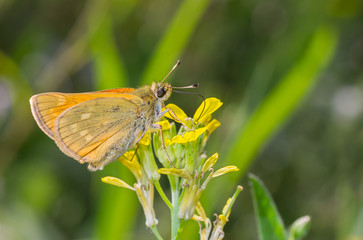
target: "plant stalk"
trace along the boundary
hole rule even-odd
[[[171,188],[172,203],[171,216],[171,238],[172,240],[176,240],[179,239],[180,235],[179,233],[178,235],[180,224],[180,219],[178,218],[179,204],[179,197],[180,195],[178,185],[178,177],[169,175],[170,176],[168,176]]]

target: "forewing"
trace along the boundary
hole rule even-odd
[[[57,118],[61,113],[70,108],[78,104],[92,99],[101,98],[113,97],[121,95],[125,98],[132,98],[132,95],[128,95],[135,89],[129,88],[120,88],[116,89],[113,89],[95,92],[83,93],[60,93],[52,92],[39,94],[32,96],[30,100],[31,110],[34,117],[36,121],[39,126],[49,137],[54,138],[54,125]]]
[[[76,105],[62,113],[55,122],[54,135],[54,139],[62,151],[66,154],[82,163],[88,162],[91,169],[100,169],[109,162],[117,158],[125,152],[135,140],[138,134],[143,131],[144,126],[143,120],[140,116],[145,107],[143,100],[136,96],[130,98],[99,98],[90,100]]]

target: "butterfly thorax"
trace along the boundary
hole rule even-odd
[[[139,96],[144,102],[144,108],[140,109],[144,116],[147,120],[145,128],[150,128],[154,122],[159,120],[162,114],[162,109],[164,101],[168,99],[171,95],[172,89],[170,84],[166,83],[158,82],[160,83],[153,82],[152,86],[145,86],[135,90],[132,94]]]

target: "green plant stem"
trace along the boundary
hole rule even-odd
[[[163,240],[163,239],[158,231],[156,227],[156,225],[155,225],[151,227],[150,227],[154,234],[158,240]]]
[[[182,231],[183,231],[184,224],[185,220],[184,219],[180,219],[180,222],[176,237],[174,238],[176,239],[180,239]]]
[[[163,200],[169,208],[170,209],[174,208],[173,207],[173,206],[169,199],[168,199],[160,185],[159,181],[157,180],[153,181],[154,183],[154,185],[159,194]]]
[[[174,176],[168,176],[171,188],[172,201],[171,218],[171,239],[175,240],[179,239],[180,235],[178,233],[180,225],[180,219],[178,218],[179,204],[179,197],[180,195],[178,185],[178,177]]]
[[[224,210],[222,213],[224,216],[227,216],[233,205],[239,194],[243,189],[243,187],[242,186],[238,186],[234,194],[231,199],[231,200],[228,205]]]

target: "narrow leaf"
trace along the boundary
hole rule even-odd
[[[273,201],[268,191],[259,178],[249,173],[249,177],[253,198],[253,202],[257,223],[259,238],[261,240],[286,240],[286,234],[283,222]]]
[[[292,225],[289,232],[289,236],[288,240],[299,240],[303,238],[308,233],[310,226],[311,220],[310,216],[305,216],[296,220]]]

